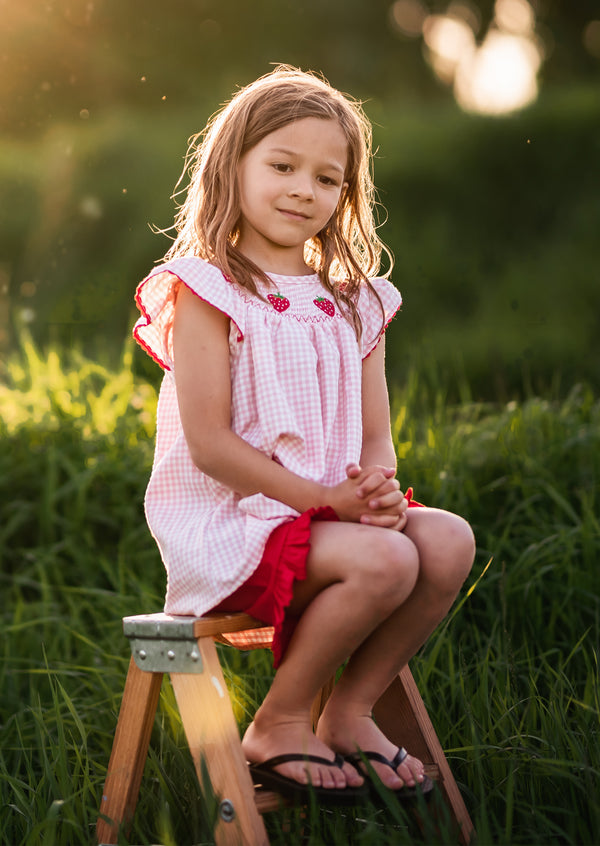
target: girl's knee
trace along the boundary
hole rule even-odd
[[[360,587],[364,594],[373,597],[379,602],[389,606],[392,610],[404,601],[412,591],[417,581],[419,570],[419,555],[415,544],[403,534],[387,530],[376,530],[370,540],[367,554],[362,556],[357,572]]]
[[[473,532],[469,523],[460,516],[448,513],[442,534],[439,540],[439,553],[436,557],[438,563],[436,580],[442,589],[446,588],[450,592],[459,590],[472,569],[475,553],[475,540]]]
[[[470,524],[460,516],[445,511],[434,511],[415,521],[409,530],[410,536],[414,540],[420,554],[421,568],[420,572],[421,578],[435,585],[436,589],[444,593],[452,594],[459,590],[471,570],[475,554],[475,539]]]
[[[476,543],[473,531],[469,523],[464,519],[456,515],[452,515],[454,519],[454,523],[451,529],[451,534],[450,549],[454,559],[456,568],[461,572],[464,580],[469,573],[472,567],[475,555],[476,547]]]

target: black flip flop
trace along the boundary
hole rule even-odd
[[[340,755],[336,755],[333,761],[319,756],[295,753],[289,753],[273,757],[259,764],[249,764],[250,774],[255,784],[274,791],[280,794],[294,803],[305,804],[309,803],[311,796],[320,804],[341,805],[353,805],[365,799],[368,794],[366,783],[360,787],[328,788],[299,783],[294,779],[282,775],[274,771],[274,767],[287,762],[298,761],[317,763],[341,768],[346,760]]]
[[[374,770],[368,766],[369,771],[365,773],[365,762],[374,761],[384,764],[396,772],[398,767],[409,755],[404,747],[400,747],[392,760],[375,751],[361,751],[357,753],[344,756],[346,761],[352,764],[359,772],[367,777],[374,792],[378,792],[377,786],[373,781]],[[425,799],[429,799],[434,787],[434,783],[430,777],[425,774],[423,782],[417,782],[415,786],[404,786],[398,789],[387,788],[378,777],[377,781],[385,790],[390,792],[397,797],[399,801],[412,802],[421,794]]]

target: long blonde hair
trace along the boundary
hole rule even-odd
[[[271,285],[267,275],[236,248],[239,232],[240,210],[237,171],[240,158],[269,134],[293,122],[309,117],[337,120],[348,142],[348,161],[344,179],[346,183],[334,214],[325,227],[305,245],[305,261],[319,276],[322,283],[354,325],[360,336],[361,326],[356,304],[360,287],[378,272],[382,250],[392,259],[390,253],[377,235],[374,217],[376,198],[371,172],[372,152],[371,126],[359,103],[336,90],[323,78],[286,65],[281,65],[236,93],[226,105],[210,119],[205,129],[191,138],[184,170],[175,191],[189,177],[186,199],[179,207],[174,226],[177,235],[164,260],[193,255],[209,261],[238,284],[258,295],[256,280]]]

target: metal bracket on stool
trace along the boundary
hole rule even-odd
[[[196,639],[193,634],[193,626],[189,620],[175,618],[167,621],[154,619],[154,615],[148,615],[146,619],[140,619],[140,617],[124,618],[123,623],[124,634],[129,639],[133,658],[137,666],[146,672],[201,674],[204,670],[203,664]]]

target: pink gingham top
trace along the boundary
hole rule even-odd
[[[386,312],[365,286],[357,303],[364,328],[360,345],[353,328],[323,288],[317,275],[293,277],[270,274],[274,286],[261,291],[268,299],[263,301],[226,279],[218,269],[197,257],[183,257],[157,267],[138,287],[135,299],[142,314],[134,329],[135,338],[165,370],[158,403],[155,459],[145,499],[146,517],[168,573],[166,613],[200,615],[217,605],[247,580],[259,564],[268,537],[277,526],[300,515],[293,508],[260,494],[244,497],[199,470],[191,460],[180,421],[175,388],[171,330],[173,313],[172,287],[180,281],[205,301],[228,315],[232,395],[231,423],[234,433],[296,474],[331,487],[346,479],[346,465],[360,460],[362,437],[361,384],[362,360],[374,349],[401,303],[400,293],[385,279],[372,280]]]

